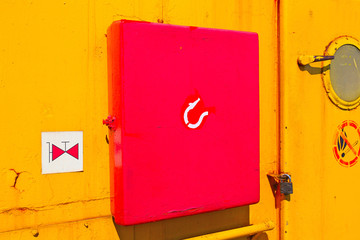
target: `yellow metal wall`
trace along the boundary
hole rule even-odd
[[[31,239],[35,237],[46,239],[91,239],[140,239],[177,239],[272,220],[278,223],[278,211],[275,207],[275,201],[266,174],[278,170],[278,104],[277,61],[277,2],[257,0],[196,1],[184,0],[107,0],[99,1],[51,0],[27,0],[23,1],[1,0],[0,5],[0,150],[0,239]],[[251,206],[129,227],[114,226],[111,217],[109,202],[109,181],[108,146],[105,139],[108,129],[102,125],[102,119],[107,116],[107,78],[106,31],[111,22],[120,19],[128,19],[175,24],[258,32],[260,41],[260,72],[261,194],[260,203]],[[84,131],[84,172],[41,175],[41,135],[42,131]],[[278,239],[278,228],[268,233],[270,239]]]
[[[294,192],[289,201],[284,202],[282,212],[283,226],[282,239],[359,239],[359,234],[357,228],[360,209],[359,202],[360,198],[359,181],[360,167],[359,163],[350,168],[343,167],[335,159],[333,153],[334,137],[338,127],[344,120],[353,120],[359,124],[360,114],[359,108],[351,111],[341,110],[332,103],[326,93],[321,77],[321,72],[324,71],[329,74],[328,68],[321,69],[321,63],[313,63],[304,67],[299,67],[296,62],[299,55],[322,55],[327,45],[336,38],[343,35],[349,35],[359,39],[360,35],[359,27],[360,22],[359,13],[360,2],[355,0],[342,1],[338,0],[320,1],[297,1],[285,0],[280,2],[280,36],[281,102],[281,128],[282,136],[281,147],[282,169],[291,172],[294,183]],[[328,67],[332,63],[328,61],[323,64]]]

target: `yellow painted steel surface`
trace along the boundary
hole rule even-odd
[[[78,239],[82,240],[95,239],[118,239],[118,236],[112,224],[113,223],[112,218],[108,216],[109,217],[103,217],[76,221],[44,226],[34,226],[31,228],[17,230],[0,233],[0,239],[4,239],[8,240],[19,239],[31,240],[36,239],[36,240],[59,239]]]
[[[277,3],[272,1],[253,0],[239,1],[232,0],[220,1],[161,0],[119,1],[32,0],[22,1],[2,0],[0,4],[0,145],[0,239],[31,239],[35,237],[46,239],[80,239],[140,239],[180,239],[272,220],[278,225],[278,211],[266,174],[278,171],[278,127],[277,18]],[[261,184],[261,201],[256,205],[129,227],[115,226],[111,220],[109,197],[109,164],[108,147],[105,137],[108,131],[102,124],[102,119],[107,116],[107,82],[106,31],[111,22],[120,19],[127,19],[174,24],[258,32],[260,41],[260,100],[261,164],[260,168]],[[41,175],[41,131],[84,131],[84,172]],[[278,228],[268,232],[269,239],[278,239]]]
[[[343,110],[335,106],[327,96],[321,76],[322,71],[329,73],[329,61],[324,63],[324,69],[320,63],[313,63],[304,67],[298,67],[297,62],[298,55],[322,55],[327,45],[334,39],[343,35],[349,35],[360,39],[358,12],[360,8],[360,2],[353,0],[342,1],[338,0],[324,1],[300,1],[282,0],[280,4],[280,44],[281,118],[281,130],[282,134],[281,149],[282,170],[291,172],[294,183],[294,194],[290,196],[290,201],[284,201],[282,209],[282,239],[359,239],[357,218],[360,212],[360,189],[356,186],[359,184],[360,164],[358,163],[351,167],[342,167],[334,157],[333,150],[338,139],[334,139],[338,131],[337,127],[345,120],[352,120],[360,124],[360,110],[356,109],[351,111]]]

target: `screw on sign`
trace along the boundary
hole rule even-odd
[[[345,167],[351,167],[355,165],[358,161],[360,153],[360,143],[359,145],[360,137],[360,131],[359,127],[357,123],[351,120],[346,120],[337,127],[337,131],[335,135],[333,149],[334,156],[337,161],[341,165]]]

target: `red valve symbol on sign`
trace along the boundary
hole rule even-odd
[[[49,145],[49,162],[53,161],[65,153],[66,153],[73,157],[77,159],[79,159],[79,145],[78,143],[74,145],[74,146],[67,150],[66,148],[66,144],[70,141],[63,141],[61,142],[65,144],[65,150],[62,149],[55,145],[50,143],[51,142],[47,142]]]

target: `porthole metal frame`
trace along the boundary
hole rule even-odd
[[[341,109],[346,110],[350,110],[354,109],[359,106],[360,102],[360,95],[356,100],[349,102],[344,100],[339,97],[336,93],[332,86],[330,76],[330,67],[328,71],[323,71],[322,74],[323,83],[328,96],[333,103],[338,107]],[[345,45],[352,45],[356,47],[360,52],[360,42],[356,39],[350,36],[342,36],[333,40],[327,47],[324,53],[325,56],[334,56],[336,51],[342,46]],[[322,64],[322,69],[324,69],[324,61]]]

